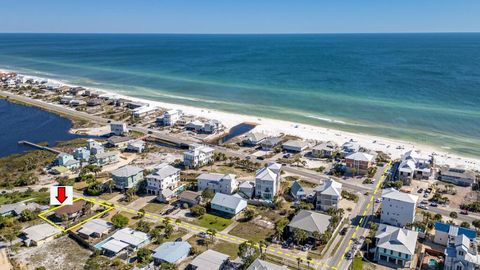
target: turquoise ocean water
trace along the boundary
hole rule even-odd
[[[471,156],[480,157],[480,34],[446,34],[350,34],[300,35],[141,35],[87,34],[0,34],[0,68],[6,68],[29,74],[63,80],[75,84],[101,88],[127,95],[161,101],[209,108],[232,112],[293,121],[360,133],[377,135],[431,145],[450,151]]]

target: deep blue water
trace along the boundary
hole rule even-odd
[[[70,121],[55,114],[38,109],[33,107],[25,106],[9,102],[0,98],[0,157],[29,150],[33,150],[33,148],[26,146],[18,145],[18,141],[25,140],[37,143],[44,142],[48,142],[51,147],[59,141],[69,140],[79,137],[68,132],[72,125]]]
[[[71,83],[102,88],[133,96],[216,109],[232,112],[275,118],[351,131],[407,140],[449,149],[454,152],[480,157],[480,34],[460,34],[345,34],[305,35],[133,35],[101,34],[0,34],[0,66],[35,75],[65,80]]]

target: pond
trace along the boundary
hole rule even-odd
[[[53,146],[59,141],[65,141],[81,137],[81,136],[68,133],[72,125],[70,120],[50,112],[45,111],[37,108],[18,104],[10,102],[4,99],[0,99],[0,157],[31,150],[33,149],[28,146],[18,144],[18,142],[24,140],[36,143],[47,142],[49,146]]]

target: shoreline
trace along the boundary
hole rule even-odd
[[[93,90],[119,98],[125,98],[136,102],[140,102],[165,109],[173,109],[182,110],[184,114],[211,119],[219,120],[227,129],[244,122],[256,123],[258,125],[250,132],[258,132],[273,136],[283,134],[296,136],[306,140],[319,141],[332,141],[340,145],[350,140],[356,141],[364,148],[375,151],[381,151],[388,154],[394,159],[400,158],[405,152],[411,149],[420,150],[423,154],[434,155],[435,162],[439,165],[463,166],[470,169],[480,170],[480,158],[468,157],[446,151],[442,148],[405,141],[397,139],[392,139],[379,136],[345,131],[306,124],[255,116],[225,112],[213,109],[177,104],[163,102],[134,97],[108,90],[81,86],[88,89]],[[18,75],[31,78],[46,79],[52,84],[72,86],[80,86],[66,83],[60,80],[45,78],[27,74],[17,73]],[[14,72],[13,70],[0,70]]]

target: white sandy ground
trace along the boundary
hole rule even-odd
[[[340,145],[352,139],[357,142],[363,147],[375,151],[381,151],[388,154],[393,158],[400,158],[402,154],[411,149],[419,150],[424,154],[429,155],[434,154],[436,164],[441,165],[447,164],[451,166],[463,166],[470,169],[480,170],[480,158],[470,158],[447,152],[443,149],[437,149],[432,146],[424,145],[398,140],[390,139],[378,136],[354,133],[310,125],[260,117],[230,113],[209,109],[142,99],[119,94],[103,89],[91,89],[118,97],[140,102],[147,103],[151,106],[155,106],[167,109],[175,109],[182,110],[185,114],[212,119],[220,120],[228,129],[243,122],[250,122],[258,124],[253,131],[273,135],[285,134],[297,136],[307,140],[326,141],[333,141]],[[63,82],[49,79],[48,81],[53,84],[66,85]],[[39,78],[34,76],[23,75],[26,77]],[[403,149],[396,149],[400,147]]]

